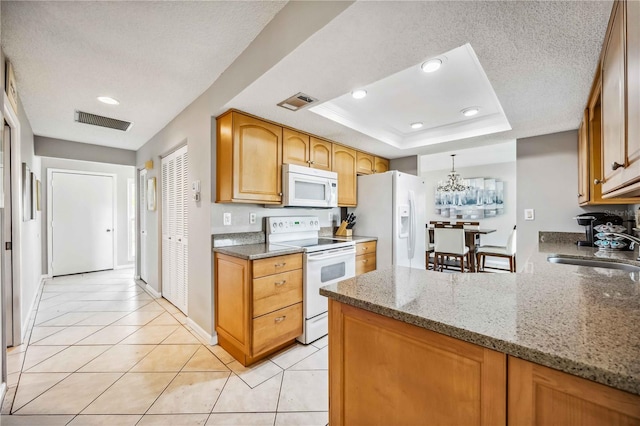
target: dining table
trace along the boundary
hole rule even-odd
[[[479,236],[496,232],[496,229],[487,228],[483,228],[474,225],[470,226],[464,225],[465,237],[465,243],[468,248],[469,246],[470,258],[469,265],[471,271],[475,272],[477,271],[476,262],[476,252],[477,244],[479,241]],[[427,223],[426,227],[429,231],[429,241],[433,244],[433,232],[434,226]]]

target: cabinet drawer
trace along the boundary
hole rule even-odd
[[[302,268],[302,254],[294,254],[290,255],[282,256],[256,260],[253,261],[253,277],[258,278],[264,276],[293,270]]]
[[[302,319],[303,313],[302,302],[259,317],[253,320],[253,333],[252,356],[255,356],[263,352],[295,338],[302,334],[303,328]]]
[[[358,275],[375,270],[376,268],[376,253],[374,252],[368,254],[356,256],[356,275]]]
[[[376,241],[369,241],[371,242],[357,243],[356,246],[356,255],[361,255],[371,253],[375,253],[376,251]]]
[[[253,318],[257,317],[284,307],[289,306],[302,301],[302,269],[272,275],[253,280]]]

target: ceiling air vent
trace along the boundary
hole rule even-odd
[[[98,126],[119,130],[124,131],[128,131],[131,127],[133,123],[126,121],[110,118],[76,110],[75,113],[75,121],[81,123]]]
[[[296,111],[318,101],[318,99],[312,97],[301,92],[300,92],[287,99],[277,104],[277,105],[292,111]]]

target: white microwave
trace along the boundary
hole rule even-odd
[[[283,174],[283,194],[282,207],[304,207],[327,208],[337,207],[337,192],[338,188],[337,173],[330,171],[321,170],[292,164],[283,164],[282,168]]]

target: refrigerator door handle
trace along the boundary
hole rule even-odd
[[[416,217],[415,198],[415,194],[413,190],[409,191],[410,223],[410,228],[408,242],[409,245],[408,250],[408,258],[413,259],[415,253],[416,235]]]

